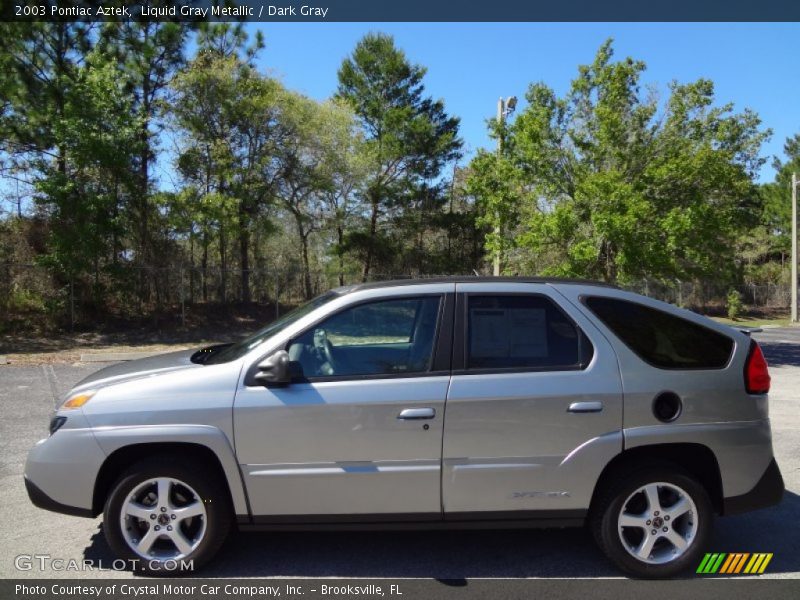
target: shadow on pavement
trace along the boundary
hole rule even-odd
[[[764,342],[759,343],[770,367],[787,366],[800,366],[800,344],[778,343]]]
[[[762,552],[775,553],[767,569],[767,573],[800,572],[800,554],[798,554],[798,542],[800,538],[800,521],[795,517],[800,511],[800,495],[787,490],[781,503],[776,506],[740,515],[721,518],[716,521],[715,532],[708,550],[714,552]]]
[[[362,577],[386,578],[407,577],[446,580],[452,584],[470,578],[580,577],[618,577],[622,575],[600,553],[586,529],[462,531],[242,533],[234,532],[215,560],[198,575],[204,577]],[[767,570],[771,573],[800,571],[800,558],[795,547],[800,535],[800,526],[794,516],[800,512],[800,496],[788,491],[779,506],[739,516],[717,519],[709,552],[771,552],[775,555]],[[114,558],[99,527],[83,555],[87,559],[102,560],[103,565],[110,565]]]

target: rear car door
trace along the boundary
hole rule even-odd
[[[622,449],[622,391],[616,357],[609,343],[594,325],[553,287],[543,283],[458,283],[451,386],[448,391],[443,448],[443,503],[446,520],[545,517],[582,517],[589,504],[594,485],[605,464]]]
[[[356,520],[360,521],[441,520],[441,448],[444,405],[448,384],[454,298],[454,283],[409,287],[398,293],[387,292],[355,302],[326,317],[289,340],[285,347],[293,361],[302,368],[302,375],[284,388],[248,385],[246,376],[237,394],[234,413],[236,448],[256,522],[319,521]]]

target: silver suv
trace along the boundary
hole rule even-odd
[[[733,514],[778,503],[785,488],[772,452],[767,394],[771,380],[760,348],[747,334],[674,306],[599,284],[555,279],[462,278],[365,284],[336,289],[314,299],[241,342],[113,365],[89,376],[69,392],[51,420],[50,435],[30,450],[24,478],[32,502],[42,508],[92,518],[103,512],[105,534],[114,551],[145,572],[164,573],[166,568],[197,568],[214,556],[234,522],[240,529],[450,527],[562,527],[589,524],[600,547],[621,570],[639,577],[666,577],[697,564],[711,533],[713,516]]]

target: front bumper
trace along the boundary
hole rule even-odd
[[[42,509],[69,515],[91,518],[94,517],[93,511],[89,509],[65,505],[54,500],[33,483],[26,477],[24,479],[26,490],[31,501],[36,506]]]
[[[49,510],[73,515],[92,516],[94,488],[97,476],[106,456],[98,444],[91,429],[87,427],[66,428],[80,419],[80,415],[70,415],[71,423],[60,429],[50,437],[39,441],[29,452],[25,467],[25,484],[30,498],[34,505]]]
[[[741,495],[724,498],[723,505],[723,515],[734,515],[779,504],[782,499],[785,487],[780,470],[775,459],[773,457],[763,474],[751,491]]]

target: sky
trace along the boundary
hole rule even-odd
[[[590,23],[256,23],[247,25],[251,34],[261,29],[267,45],[259,57],[259,68],[281,79],[286,86],[318,100],[329,98],[337,87],[337,68],[366,32],[379,31],[394,35],[396,45],[405,51],[410,60],[429,68],[424,83],[428,94],[444,100],[448,113],[461,117],[461,131],[468,157],[479,148],[493,145],[487,134],[486,119],[495,116],[498,97],[517,95],[523,108],[525,92],[530,83],[543,81],[561,96],[577,73],[577,65],[590,63],[599,47],[607,38],[614,38],[615,58],[632,57],[647,63],[642,83],[655,85],[665,98],[669,81],[685,83],[708,77],[715,83],[718,103],[733,102],[737,111],[749,106],[774,133],[761,152],[769,159],[760,174],[760,182],[773,180],[772,155],[783,156],[783,141],[800,130],[800,24]]]

